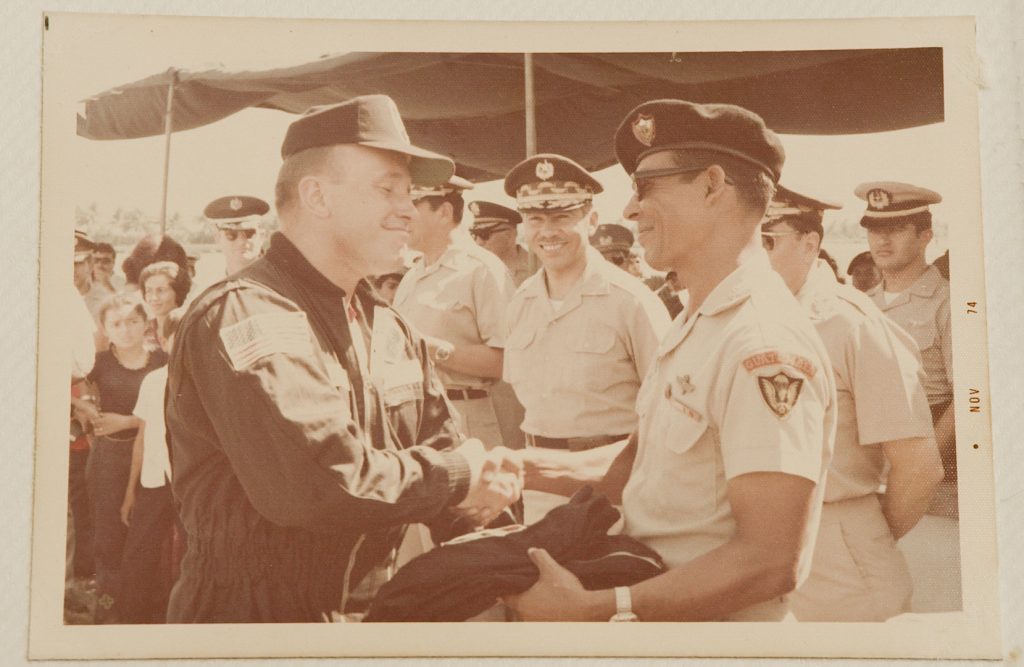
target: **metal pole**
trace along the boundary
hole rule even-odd
[[[178,75],[177,70],[171,70],[171,82],[168,87],[167,100],[165,114],[165,147],[162,194],[162,199],[160,217],[160,231],[161,235],[166,233],[167,211],[168,183],[171,139],[172,131],[173,109],[173,98],[174,90]]]
[[[531,53],[524,53],[524,94],[525,116],[526,158],[537,154],[536,127],[536,116],[534,86],[533,57]]]

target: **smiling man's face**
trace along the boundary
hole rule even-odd
[[[589,237],[596,223],[596,214],[586,206],[568,211],[524,211],[524,237],[529,247],[537,256],[543,267],[549,271],[564,271],[585,262],[586,252],[589,242]]]

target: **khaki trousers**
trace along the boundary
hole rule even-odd
[[[791,597],[791,609],[799,621],[882,621],[910,610],[912,583],[906,560],[896,545],[882,511],[878,496],[872,495],[824,504],[809,577]]]

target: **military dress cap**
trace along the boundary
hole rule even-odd
[[[693,167],[697,169],[713,165],[715,155],[729,156],[763,171],[777,183],[780,178],[785,156],[784,149],[777,135],[767,127],[760,116],[742,107],[726,104],[698,104],[681,100],[663,99],[643,103],[631,111],[620,124],[615,134],[615,153],[617,159],[630,176],[634,173],[640,161],[648,155],[666,150],[677,150],[684,156],[692,151]]]
[[[475,188],[474,184],[466,179],[453,174],[446,182],[431,186],[427,186],[416,184],[411,188],[411,196],[414,201],[420,199],[428,197],[442,197],[455,192],[461,192]]]
[[[494,228],[502,225],[515,226],[522,222],[522,215],[517,211],[499,204],[486,201],[474,201],[469,203],[468,207],[474,218],[470,230],[485,230]]]
[[[409,171],[414,184],[432,186],[444,183],[454,174],[454,162],[447,157],[412,145],[399,112],[393,100],[385,95],[365,95],[336,104],[312,107],[289,126],[281,148],[282,159],[306,149],[341,144],[354,144],[397,152],[410,156]]]
[[[601,184],[583,167],[569,158],[554,154],[537,154],[517,164],[506,175],[504,185],[505,193],[516,199],[518,210],[523,211],[565,211],[580,208],[604,190]]]
[[[260,218],[270,210],[269,204],[260,198],[249,196],[239,196],[235,195],[218,198],[208,204],[204,210],[204,216],[214,223],[218,229],[257,229]]]
[[[96,244],[83,229],[74,229],[75,240],[74,255],[74,263],[82,262],[90,258],[94,249]]]
[[[940,203],[942,199],[941,195],[931,190],[905,183],[890,181],[879,181],[859,184],[854,190],[854,194],[867,202],[867,208],[860,222],[861,226],[866,227],[902,224],[910,222],[931,222],[930,205]]]
[[[623,251],[627,252],[632,248],[634,241],[634,236],[631,230],[624,226],[617,224],[606,224],[599,224],[594,233],[590,238],[591,245],[600,251]]]
[[[817,231],[823,237],[823,219],[825,210],[837,210],[843,207],[839,204],[816,199],[789,189],[784,186],[779,185],[774,196],[767,209],[763,221],[763,226],[770,226],[783,221],[790,223],[794,228],[803,231]]]

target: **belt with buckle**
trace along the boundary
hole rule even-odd
[[[470,388],[466,389],[447,389],[446,392],[447,397],[451,400],[468,400],[484,398],[488,397],[489,394],[487,390],[483,389],[475,389]]]
[[[570,438],[552,438],[530,434],[525,434],[526,441],[530,446],[542,448],[557,449],[564,449],[572,451],[582,451],[606,445],[626,439],[630,435],[618,435]]]

